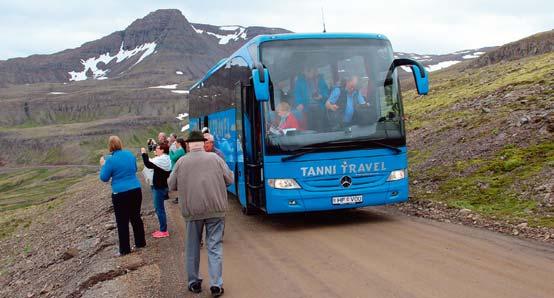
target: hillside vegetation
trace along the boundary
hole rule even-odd
[[[443,202],[452,207],[468,209],[488,218],[505,220],[512,223],[526,223],[530,226],[554,227],[554,51],[543,55],[494,64],[480,68],[468,68],[464,65],[457,65],[444,71],[433,73],[430,77],[431,90],[428,96],[418,97],[413,90],[404,94],[405,108],[408,119],[410,157],[411,192],[415,201],[434,201]]]

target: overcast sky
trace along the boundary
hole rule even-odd
[[[16,57],[23,57],[33,54],[46,54],[77,47],[86,42],[97,39],[116,31],[125,29],[132,21],[160,8],[175,8],[180,10],[189,21],[217,25],[231,25],[280,27],[297,32],[318,32],[322,30],[321,11],[323,7],[328,32],[359,32],[382,33],[390,39],[395,51],[410,52],[421,54],[441,54],[466,49],[505,44],[538,32],[554,29],[554,0],[460,0],[456,1],[436,0],[422,0],[418,1],[400,0],[377,1],[367,0],[323,0],[237,1],[139,0],[72,0],[0,0],[0,60]]]

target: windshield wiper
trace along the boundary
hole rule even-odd
[[[338,149],[351,148],[359,147],[361,145],[347,142],[343,142],[329,141],[330,142],[325,142],[312,144],[307,146],[301,147],[296,150],[303,150],[282,158],[281,161],[286,161],[294,159],[298,157],[315,151],[319,149],[328,150]]]
[[[402,151],[402,150],[396,147],[390,145],[384,144],[375,140],[366,140],[363,142],[365,142],[379,146],[385,148],[392,150],[397,154],[401,153]]]
[[[318,143],[302,147],[298,149],[303,151],[301,151],[288,156],[282,158],[281,161],[285,162],[296,158],[306,154],[311,153],[319,149],[328,150],[350,148],[366,148],[367,143],[392,150],[397,154],[401,153],[402,151],[401,149],[385,144],[378,142],[378,140],[364,140],[363,143],[353,143],[350,141],[333,141]]]
[[[294,159],[300,156],[304,155],[308,153],[314,152],[317,148],[309,147],[303,147],[301,148],[306,150],[302,151],[301,151],[288,156],[282,158],[281,161],[284,162]]]

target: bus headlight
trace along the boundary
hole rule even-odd
[[[387,180],[388,181],[394,181],[404,179],[406,176],[406,170],[404,169],[400,170],[396,170],[391,172]]]
[[[272,188],[281,189],[299,189],[301,188],[299,184],[294,180],[296,179],[268,179],[268,183]]]

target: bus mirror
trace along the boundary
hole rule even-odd
[[[270,97],[269,84],[269,74],[268,70],[260,65],[260,66],[252,70],[252,77],[254,88],[256,99],[259,101],[268,101]]]
[[[391,65],[388,72],[385,82],[385,84],[391,83],[393,73],[396,67],[402,66],[407,65],[405,66],[410,66],[416,85],[417,90],[419,95],[424,95],[428,94],[429,87],[428,78],[428,73],[422,65],[418,62],[414,60],[410,59],[401,58],[399,59],[395,59]]]
[[[412,72],[414,76],[414,78],[416,85],[417,90],[419,95],[427,95],[428,93],[429,87],[428,78],[428,74],[424,68],[422,72],[420,68],[418,65],[411,65]]]

